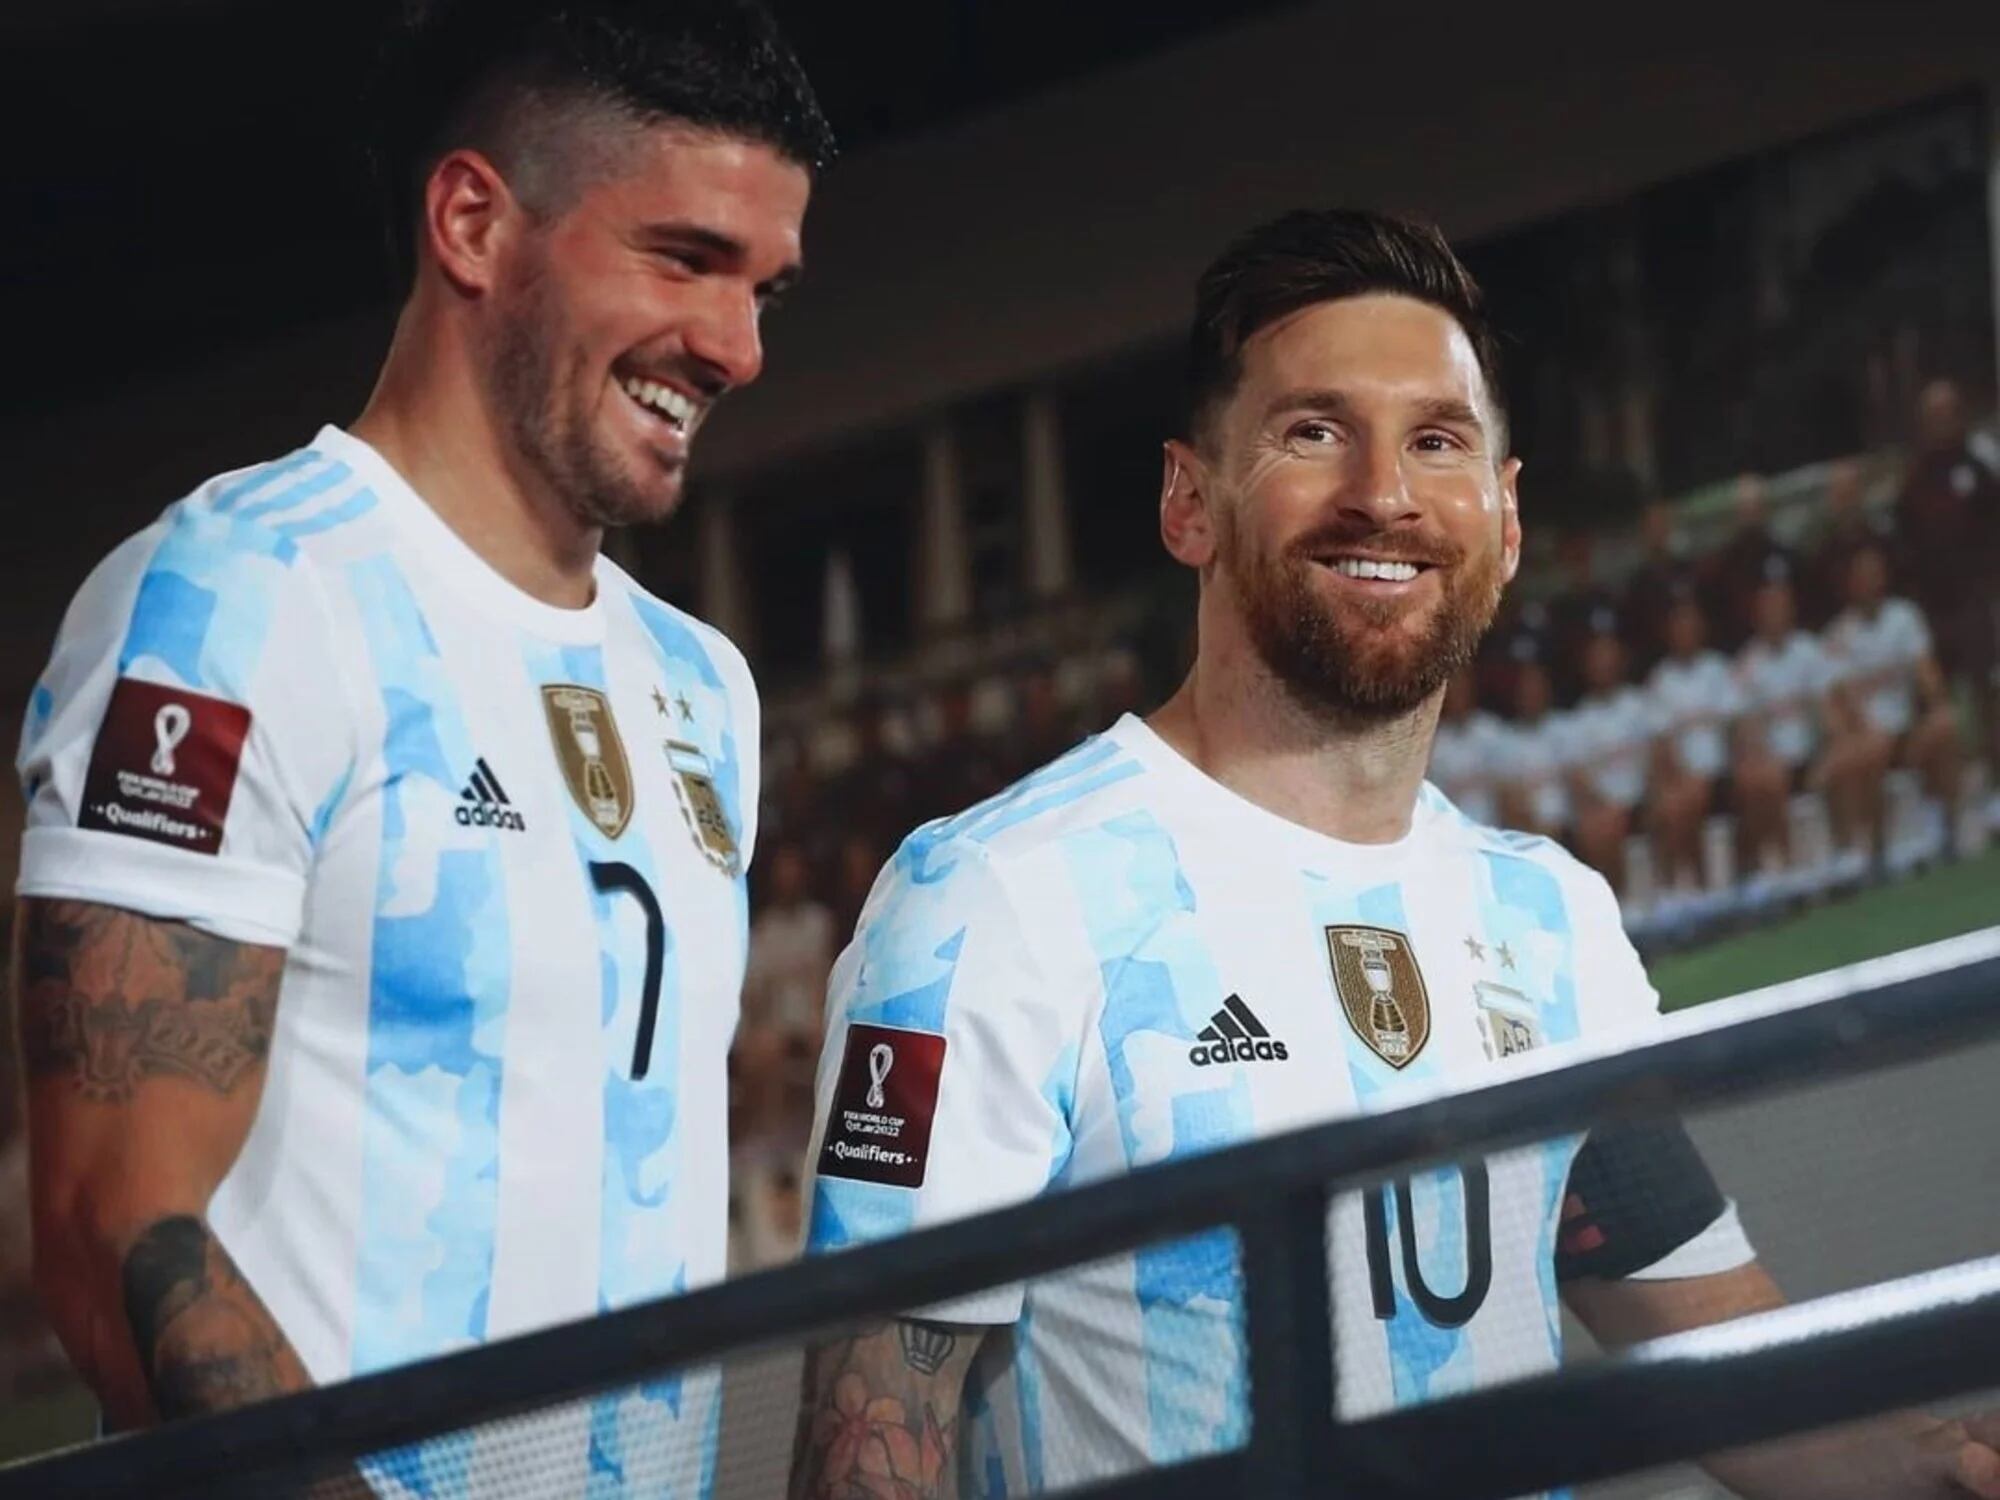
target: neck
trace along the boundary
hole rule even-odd
[[[1203,650],[1183,687],[1147,721],[1169,745],[1213,779],[1269,811],[1329,837],[1349,843],[1387,843],[1402,837],[1409,829],[1441,707],[1442,689],[1407,714],[1384,720],[1362,720],[1305,707],[1275,679],[1255,652],[1244,643],[1231,652]]]
[[[602,537],[601,528],[583,524],[519,454],[481,393],[463,340],[421,318],[414,301],[405,310],[374,392],[350,431],[371,445],[478,556],[516,587],[544,603],[566,608],[585,608],[594,596],[594,568]]]

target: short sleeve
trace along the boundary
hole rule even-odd
[[[1043,1191],[1068,1158],[1079,1008],[1063,1005],[1060,989],[1041,971],[1011,893],[983,845],[939,836],[934,825],[910,837],[878,879],[854,937],[830,980],[827,1030],[818,1076],[808,1250],[816,1253],[883,1238],[1034,1197]],[[957,1321],[1007,1323],[1019,1314],[1020,1290],[1008,1287],[927,1312]]]
[[[1646,1279],[1669,1279],[1730,1269],[1755,1258],[1732,1203],[1717,1190],[1698,1154],[1677,1123],[1663,1123],[1642,1128],[1615,1125],[1592,1133],[1566,1197],[1560,1264],[1566,1275],[1597,1274]],[[1637,1045],[1656,1039],[1662,1032],[1659,997],[1621,924],[1616,898],[1600,874],[1578,866],[1575,894],[1579,939],[1579,1003],[1588,1037]]]
[[[298,936],[309,867],[355,765],[355,727],[320,585],[290,539],[241,519],[183,504],[106,558],[74,599],[26,716],[17,765],[27,809],[18,891],[26,896],[88,900],[194,925],[235,940],[288,947]]]
[[[1660,998],[1624,928],[1617,899],[1601,874],[1577,863],[1569,879],[1576,931],[1578,1006],[1585,1040],[1609,1037],[1645,1041],[1658,1029]]]

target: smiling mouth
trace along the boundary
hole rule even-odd
[[[1429,562],[1409,559],[1390,559],[1337,554],[1312,558],[1317,564],[1352,580],[1399,583],[1413,581],[1422,573],[1432,570],[1437,565]]]
[[[695,401],[672,387],[634,376],[619,378],[619,386],[631,400],[651,415],[665,422],[677,435],[685,436],[690,433],[701,410]]]

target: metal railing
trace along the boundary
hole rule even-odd
[[[1180,1495],[1500,1497],[1673,1460],[2000,1382],[2000,1258],[1647,1345],[1589,1364],[1359,1421],[1337,1421],[1325,1235],[1329,1197],[1421,1166],[1472,1158],[1611,1121],[1654,1117],[1851,1076],[2000,1035],[2000,926],[1672,1017],[1662,1039],[1622,1049],[1524,1059],[1524,1074],[1464,1093],[1277,1136],[596,1318],[0,1470],[0,1499],[221,1494],[255,1476],[359,1457],[636,1382],[660,1373],[803,1342],[817,1333],[1222,1226],[1240,1234],[1250,1372],[1251,1435],[1245,1448],[1089,1489],[1097,1500]],[[1835,1363],[1867,1373],[1845,1383],[1801,1378]]]

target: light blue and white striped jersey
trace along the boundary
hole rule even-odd
[[[266,1088],[249,1140],[211,1207],[213,1227],[321,1383],[713,1282],[725,1271],[726,1072],[746,949],[745,866],[754,838],[759,706],[746,665],[730,643],[599,561],[593,603],[567,611],[528,597],[486,566],[368,445],[330,427],[302,452],[208,482],[100,564],[72,605],[29,711],[19,761],[29,807],[20,892],[101,902],[288,950]],[[690,1499],[708,1491],[719,1408],[713,1376],[672,1377],[553,1418],[503,1455],[458,1437],[400,1455],[381,1480],[385,1494],[463,1495],[503,1467],[513,1492]]]
[[[1478,827],[1427,786],[1405,837],[1387,845],[1344,845],[1280,818],[1208,778],[1130,716],[991,801],[913,833],[881,875],[832,980],[816,1137],[809,1246],[827,1251],[1296,1127],[1480,1085],[1532,1050],[1647,1033],[1658,1007],[1605,882],[1549,842]],[[961,1494],[990,1498],[1040,1492],[1237,1446],[1248,1436],[1240,1272],[1232,1235],[1217,1233],[1154,1247],[928,1311],[932,1317],[994,1325],[973,1365],[960,1454]],[[1576,1139],[1565,1139],[1336,1200],[1329,1219],[1341,1413],[1359,1416],[1550,1368],[1561,1352],[1555,1246]],[[1702,1271],[1750,1258],[1732,1212],[1709,1230]]]

